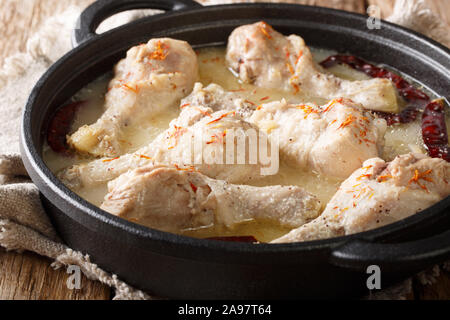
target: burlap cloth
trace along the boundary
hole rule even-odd
[[[117,276],[104,271],[90,261],[88,254],[74,251],[67,247],[58,237],[41,205],[38,189],[29,179],[22,163],[19,151],[19,131],[23,107],[34,84],[50,65],[71,49],[71,34],[82,8],[73,6],[68,8],[64,13],[55,16],[48,20],[27,43],[26,51],[9,57],[0,71],[0,118],[2,125],[0,132],[0,245],[9,250],[29,250],[54,260],[52,267],[57,268],[69,265],[78,265],[88,278],[99,281],[115,289],[115,299],[152,299],[149,295],[133,288],[120,280]],[[388,20],[419,31],[426,31],[428,35],[450,47],[450,32],[431,11],[427,9],[422,0],[401,0],[396,3],[395,12]],[[412,278],[394,287],[369,295],[368,299],[403,299],[412,289]],[[101,29],[105,30],[153,13],[151,10],[126,12],[116,15],[101,25]],[[432,283],[441,269],[437,266],[415,277],[423,283]],[[221,1],[203,0],[202,3],[207,5],[220,3],[243,2],[242,0]],[[302,2],[292,0],[284,2]]]

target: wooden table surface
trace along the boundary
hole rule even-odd
[[[81,290],[69,290],[66,285],[68,274],[63,270],[53,270],[50,266],[50,260],[28,252],[21,254],[0,249],[0,299],[97,299],[106,300],[111,298],[113,294],[109,288],[99,283],[83,278],[81,284]],[[62,11],[72,4],[87,5],[94,0],[1,0],[0,17],[0,61],[3,65],[4,59],[10,55],[24,50],[27,40],[47,18]],[[356,12],[365,13],[368,5],[373,4],[380,6],[383,18],[390,15],[395,0],[299,0],[298,3],[326,6]],[[434,285],[424,287],[418,283],[414,283],[414,289],[409,299],[450,299],[450,274],[444,271]],[[450,0],[426,0],[431,8],[450,24]]]

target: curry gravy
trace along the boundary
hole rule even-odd
[[[225,60],[225,48],[207,48],[198,50],[198,58],[200,70],[200,80],[205,86],[211,83],[215,83],[230,91],[234,91],[255,105],[283,99],[293,103],[304,103],[311,102],[322,105],[329,101],[314,96],[278,90],[259,88],[249,84],[241,83],[237,77],[227,68]],[[278,174],[249,182],[255,186],[282,185],[297,185],[318,196],[324,208],[327,203],[337,190],[342,180],[321,176],[313,172],[290,168],[280,162],[280,169]],[[421,134],[421,128],[419,120],[409,124],[389,126],[385,138],[386,142],[383,158],[388,161],[399,155],[412,151],[417,152],[425,152]],[[88,85],[73,97],[73,101],[87,100],[87,102],[78,112],[72,126],[72,133],[85,124],[90,124],[96,121],[101,115],[103,111],[104,96],[112,74],[108,74]],[[127,128],[127,152],[133,152],[149,143],[159,134],[168,128],[169,122],[178,116],[180,110],[179,105],[174,105],[164,112],[156,116],[140,126]],[[289,231],[275,226],[252,222],[248,222],[241,225],[232,231],[204,229],[185,231],[185,235],[200,237],[252,235],[260,241],[267,242],[280,236]],[[89,162],[94,158],[80,156],[69,157],[58,154],[45,145],[43,152],[43,158],[48,167],[55,173],[74,164]],[[101,204],[107,191],[106,184],[95,188],[86,188],[76,191],[80,196],[97,206]],[[328,70],[336,75],[349,80],[360,80],[369,79],[367,75],[342,65],[338,65]],[[315,60],[320,61],[336,53],[331,51],[312,49]]]

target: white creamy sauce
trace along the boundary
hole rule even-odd
[[[241,83],[226,66],[225,59],[225,48],[207,48],[198,50],[198,57],[200,69],[200,80],[205,86],[211,83],[216,83],[228,90],[235,91],[256,105],[283,99],[293,103],[303,103],[312,102],[318,104],[326,104],[326,100],[320,98],[271,89],[258,88],[252,85]],[[281,163],[279,173],[250,183],[256,186],[279,185],[297,185],[318,196],[324,207],[337,190],[342,181],[317,175],[313,172],[290,168]],[[385,138],[386,142],[383,158],[388,161],[399,155],[412,151],[425,152],[421,134],[420,121],[402,125],[389,126]],[[108,74],[90,84],[73,97],[74,101],[86,100],[88,102],[78,111],[72,127],[72,133],[85,124],[91,124],[99,118],[103,111],[104,96],[107,90],[107,85],[113,74]],[[127,152],[132,152],[149,143],[159,134],[168,128],[169,122],[179,115],[179,105],[174,105],[165,112],[156,116],[143,125],[127,129],[128,143]],[[249,222],[232,231],[219,231],[215,230],[213,235],[209,229],[193,231],[185,234],[192,236],[201,237],[236,235],[252,235],[262,242],[269,241],[289,231],[266,225]],[[93,158],[80,156],[72,157],[63,156],[54,152],[46,145],[43,152],[43,158],[48,167],[55,173],[74,164],[92,162]],[[106,184],[95,188],[86,188],[76,191],[80,196],[97,206],[101,204],[107,191]],[[346,79],[355,80],[370,79],[366,75],[343,65],[339,65],[328,70],[336,75]],[[312,49],[316,61],[321,61],[327,57],[337,53],[332,51]]]

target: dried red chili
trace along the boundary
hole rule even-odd
[[[329,57],[320,63],[325,68],[331,67],[339,63],[345,64],[374,78],[385,78],[391,80],[396,87],[399,93],[407,102],[407,106],[401,113],[397,114],[385,112],[374,112],[385,119],[389,125],[397,123],[407,123],[415,121],[422,110],[422,136],[426,147],[430,156],[436,158],[442,158],[450,163],[450,148],[448,144],[448,136],[445,118],[445,105],[443,99],[431,101],[429,96],[415,87],[400,76],[390,71],[373,65],[359,58],[349,55],[335,55]]]
[[[369,76],[375,78],[383,78],[391,80],[398,90],[399,94],[407,101],[407,106],[402,112],[398,114],[383,112],[376,112],[377,114],[385,119],[389,125],[397,123],[408,123],[416,120],[419,113],[423,110],[430,100],[428,95],[419,90],[400,76],[392,72],[369,63],[357,57],[349,55],[335,55],[329,57],[320,63],[325,68],[329,68],[337,64],[346,64],[354,69],[364,73]]]
[[[47,133],[47,141],[51,149],[56,152],[65,155],[70,155],[70,150],[66,140],[66,136],[70,131],[75,115],[78,110],[86,101],[78,101],[64,106],[57,110],[50,122]]]
[[[443,99],[439,99],[431,102],[427,105],[423,113],[422,120],[422,136],[425,144],[431,157],[444,159],[450,163],[450,149],[448,143],[448,136],[445,118],[445,105]]]

